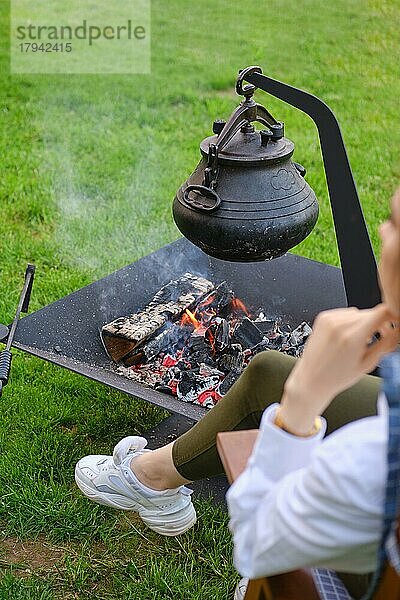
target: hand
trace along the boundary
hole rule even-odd
[[[336,395],[353,385],[365,374],[373,370],[383,355],[395,349],[399,339],[399,329],[392,326],[393,317],[385,304],[380,304],[372,309],[362,310],[354,308],[337,309],[320,313],[314,323],[313,332],[306,345],[303,355],[294,368],[285,385],[285,389],[281,404],[281,417],[289,429],[304,434],[311,430],[316,416],[322,413]],[[379,338],[371,342],[375,333],[379,333]]]

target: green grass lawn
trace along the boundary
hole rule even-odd
[[[174,192],[198,162],[198,143],[209,133],[214,117],[227,117],[238,102],[232,88],[237,68],[259,63],[267,74],[317,94],[333,108],[340,122],[374,246],[378,253],[377,224],[386,216],[389,196],[398,182],[400,137],[397,102],[400,96],[398,27],[400,12],[399,0],[339,0],[335,3],[287,0],[262,2],[152,0],[152,74],[148,76],[10,76],[8,58],[8,16],[2,3],[0,49],[1,88],[0,97],[0,323],[12,320],[27,260],[38,265],[31,308],[37,309],[179,237],[170,212]],[[0,402],[0,599],[171,599],[175,598],[226,599],[232,594],[236,577],[231,561],[231,545],[226,514],[209,503],[197,503],[200,524],[179,539],[164,539],[144,528],[139,519],[94,505],[83,498],[73,484],[73,466],[84,454],[109,452],[120,437],[147,429],[164,417],[160,410],[15,351],[12,379]],[[329,263],[339,264],[316,131],[309,118],[260,92],[256,98],[286,123],[286,135],[296,142],[295,158],[308,168],[307,178],[320,200],[321,215],[314,233],[296,249],[300,254]]]

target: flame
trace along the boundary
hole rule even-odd
[[[211,319],[216,315],[216,311],[210,306],[215,299],[215,293],[213,292],[208,295],[196,308],[194,314],[196,318],[200,321],[202,326],[207,326]]]
[[[232,301],[232,306],[233,310],[238,311],[244,312],[247,316],[250,316],[250,314],[248,310],[244,304],[240,299],[236,298],[235,297]]]
[[[217,314],[215,310],[209,306],[215,297],[211,293],[202,303],[198,305],[194,312],[188,309],[187,308],[181,318],[180,324],[181,326],[192,325],[197,335],[204,335],[207,331],[207,337],[214,354],[215,350],[215,339],[209,327],[213,319]],[[241,313],[250,316],[250,313],[244,303],[239,298],[233,298],[231,305],[231,309],[233,313],[239,314]]]
[[[207,338],[208,340],[212,349],[213,354],[215,354],[215,337],[209,328],[206,332]]]
[[[212,292],[200,303],[197,310],[201,307],[206,307],[214,301],[215,297],[215,292]]]
[[[181,325],[185,325],[190,323],[194,326],[195,330],[199,329],[201,325],[201,324],[193,313],[188,309],[186,309],[184,314],[183,315],[180,323]]]

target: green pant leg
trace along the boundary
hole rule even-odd
[[[267,351],[256,355],[233,386],[214,408],[209,411],[193,428],[176,440],[173,449],[174,464],[180,474],[191,481],[223,473],[223,468],[216,449],[216,436],[218,432],[245,429],[258,428],[263,411],[270,405],[281,400],[284,384],[297,359],[275,351]],[[369,376],[365,376],[359,383],[339,395],[331,404],[325,414],[328,421],[328,433],[349,422],[365,416],[376,414],[376,400],[379,389],[379,378]]]

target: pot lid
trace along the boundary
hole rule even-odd
[[[278,162],[285,158],[290,157],[294,151],[294,145],[292,141],[284,137],[272,141],[272,132],[266,129],[260,130],[256,130],[251,124],[236,132],[223,148],[218,151],[218,162],[226,164],[246,164],[248,165],[267,162],[269,163]],[[212,144],[218,145],[218,135],[206,137],[200,144],[200,149],[203,156],[207,158],[209,154],[209,149]]]
[[[243,81],[249,68],[239,74],[236,84],[236,93],[245,97],[229,117],[228,121],[218,120],[214,121],[213,128],[214,135],[203,140],[200,145],[201,152],[207,158],[210,167],[218,162],[224,163],[248,165],[258,163],[279,161],[286,157],[290,157],[294,150],[294,144],[288,139],[284,137],[284,124],[276,120],[265,107],[255,102],[253,95],[256,89],[253,85],[243,86]],[[262,124],[266,129],[256,130],[253,124],[255,122]],[[260,71],[259,67],[252,67],[251,70]]]

